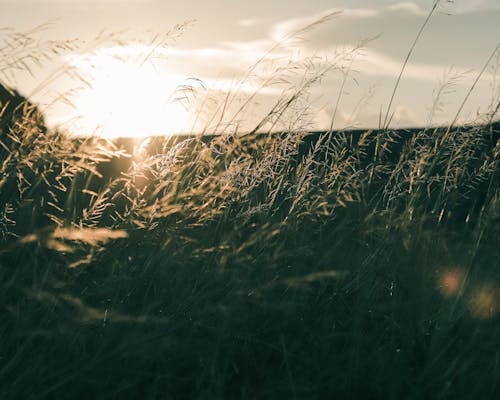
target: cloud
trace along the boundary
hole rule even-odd
[[[393,13],[417,17],[424,17],[428,15],[431,9],[427,0],[423,6],[423,1],[401,1],[393,4],[382,6],[367,8],[329,8],[314,14],[289,19],[278,22],[272,27],[271,34],[272,39],[277,41],[282,40],[291,34],[307,26],[328,16],[336,16],[340,21],[348,20],[359,21],[377,18],[393,18]],[[496,2],[499,0],[469,0],[466,2],[441,2],[437,11],[454,14],[464,14],[473,13],[486,10],[500,10],[500,5]]]
[[[252,27],[257,25],[258,23],[259,22],[255,19],[254,19],[248,18],[250,19],[243,19],[238,21],[238,25],[242,26],[243,27]]]
[[[261,56],[261,44],[257,42],[243,42],[239,44],[227,42],[217,47],[182,48],[180,47],[159,47],[138,43],[119,46],[114,46],[104,47],[97,50],[79,55],[73,54],[67,57],[67,61],[74,64],[97,59],[95,58],[106,56],[112,58],[118,58],[128,62],[134,62],[138,63],[147,62],[161,67],[170,65],[183,65],[184,71],[191,71],[201,67],[208,69],[211,67],[221,70],[232,68],[243,68],[249,62],[255,62],[257,56]]]
[[[442,1],[438,6],[437,11],[452,14],[464,14],[477,12],[492,9],[490,10],[500,9],[500,7],[496,0],[472,0],[462,1],[459,0],[455,1]],[[401,12],[418,16],[427,16],[431,9],[431,5],[429,1],[424,2],[421,0],[419,1],[402,1],[382,8],[382,11]]]
[[[424,16],[428,14],[429,10],[423,8],[415,2],[408,1],[404,1],[393,4],[376,8],[330,8],[315,14],[301,17],[293,18],[279,22],[273,27],[271,36],[275,40],[280,40],[300,29],[324,18],[331,15],[337,15],[339,19],[359,20],[370,19],[384,16],[384,14],[397,12],[415,16]]]
[[[252,93],[258,91],[264,95],[277,94],[281,92],[278,88],[270,87],[261,87],[258,79],[247,78],[247,80],[237,85],[238,79],[243,77],[249,66],[255,63],[265,51],[267,42],[255,42],[232,42],[224,43],[220,47],[200,48],[170,48],[166,47],[158,48],[149,45],[139,44],[105,47],[89,53],[67,55],[66,60],[70,66],[77,68],[78,72],[84,76],[91,76],[102,71],[125,66],[129,69],[134,69],[138,70],[144,66],[152,67],[161,74],[166,74],[179,85],[183,84],[183,81],[191,77],[199,78],[207,89],[224,92],[232,90],[237,86],[240,93]],[[217,74],[216,78],[210,72],[210,64]],[[265,75],[261,75],[261,80],[265,79]]]
[[[466,0],[468,1],[453,2],[445,3],[443,7],[448,11],[452,13],[464,14],[487,10],[499,10],[500,6],[497,0]]]
[[[70,65],[75,66],[82,72],[89,72],[92,68],[99,68],[98,60],[119,59],[126,63],[142,64],[145,62],[153,65],[160,70],[165,70],[176,76],[195,77],[207,82],[207,84],[217,90],[244,77],[247,71],[264,56],[272,45],[271,40],[265,40],[224,42],[215,47],[185,48],[162,47],[158,48],[143,44],[135,44],[102,48],[82,55],[72,54],[66,58]],[[319,64],[331,61],[339,63],[347,62],[354,56],[353,70],[363,76],[395,78],[400,73],[403,60],[373,49],[364,48],[358,53],[348,50],[353,46],[344,46],[342,51],[336,48],[309,49],[305,46],[295,53],[287,49],[279,49],[267,55],[265,61],[258,66],[247,79],[255,79],[255,84],[249,82],[243,86],[243,91],[254,91],[259,80],[270,78],[280,70],[286,74],[286,67],[294,63],[300,63],[301,57],[314,57],[314,62]],[[403,78],[432,82],[438,82],[451,69],[449,65],[430,63],[414,62],[410,60],[405,69]],[[453,71],[466,77],[470,68],[455,66]],[[492,80],[492,75],[487,73],[481,80]]]
[[[457,0],[455,1],[441,1],[437,10],[445,13],[454,14],[466,14],[479,12],[487,10],[500,10],[500,5],[497,0]],[[430,2],[425,2],[425,8],[416,3],[424,3],[421,1],[410,1],[402,2],[386,7],[390,10],[405,10],[414,14],[423,16],[428,14],[430,10]]]
[[[477,71],[472,70],[463,66],[453,66],[442,64],[419,63],[410,62],[406,65],[402,79],[411,79],[435,82],[442,80],[444,76],[452,70],[454,76],[459,76],[463,78],[466,84],[467,78],[471,79],[476,77]],[[388,56],[382,53],[369,49],[364,49],[362,55],[355,65],[354,69],[366,75],[386,77],[396,77],[400,72],[403,64],[402,60]],[[494,78],[493,73],[486,72],[481,77],[481,81],[491,82]]]
[[[338,15],[339,18],[361,19],[374,17],[378,15],[378,11],[374,9],[364,8],[350,8],[346,9],[336,8],[330,8],[319,13],[303,17],[292,18],[278,23],[273,27],[271,35],[274,40],[282,40],[291,34],[305,27],[330,16]]]
[[[360,72],[368,75],[377,76],[396,77],[399,73],[402,67],[402,60],[390,57],[382,53],[369,49],[364,49],[363,55],[357,63],[355,68]],[[422,80],[435,81],[444,74],[442,73],[450,68],[449,66],[432,64],[416,63],[409,62],[405,69],[404,76],[407,78]]]
[[[420,16],[424,16],[428,14],[429,10],[422,9],[419,5],[413,2],[399,2],[386,7],[386,10],[391,11],[401,12],[401,11],[406,13]]]

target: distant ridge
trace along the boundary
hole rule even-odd
[[[143,151],[147,154],[154,154],[160,152],[162,148],[174,145],[186,140],[198,139],[203,143],[209,143],[216,138],[224,136],[230,138],[235,137],[243,143],[258,142],[269,139],[285,138],[290,133],[284,132],[269,133],[259,132],[234,136],[230,135],[208,134],[199,135],[195,134],[161,135],[155,135],[143,138],[125,137],[120,137],[109,140],[118,146],[131,154],[138,146],[142,146]],[[349,135],[352,139],[353,144],[357,143],[361,136],[367,133],[371,135],[379,135],[389,132],[400,135],[401,139],[400,145],[408,139],[424,131],[436,135],[443,134],[448,129],[445,125],[441,127],[425,128],[420,127],[412,128],[390,129],[386,130],[382,129],[352,129],[333,131],[311,131],[303,134],[299,152],[303,153],[313,146],[322,138],[329,136],[334,137],[338,135]],[[500,120],[490,124],[478,125],[466,125],[453,128],[453,132],[461,132],[475,130],[479,132],[488,133],[492,145],[496,144],[500,137]],[[147,139],[148,143],[144,143]]]
[[[281,133],[255,133],[238,136],[224,135],[190,135],[186,134],[174,135],[159,135],[142,138],[134,138],[128,137],[109,139],[96,137],[90,140],[110,142],[123,152],[109,163],[100,167],[101,173],[109,179],[113,179],[129,169],[139,154],[141,158],[164,153],[169,149],[183,142],[188,146],[194,147],[197,143],[207,146],[217,140],[223,140],[236,141],[241,150],[251,152],[274,141],[285,139],[289,133],[283,132]],[[311,131],[299,136],[295,143],[296,149],[296,162],[298,162],[309,154],[320,141],[324,144],[342,136],[344,145],[353,150],[358,147],[360,140],[364,135],[372,138],[385,136],[384,158],[389,164],[397,162],[405,144],[421,132],[427,132],[426,138],[433,135],[443,135],[448,127],[438,127],[436,128],[415,128],[380,130],[376,129],[359,129],[336,131]],[[460,126],[452,129],[454,133],[465,132],[477,132],[478,136],[482,134],[481,145],[476,151],[492,151],[500,137],[500,120],[491,124]],[[371,140],[369,145],[364,148],[367,160],[375,154],[376,140]],[[82,141],[89,140],[89,138],[79,137],[73,140]],[[322,151],[315,156],[321,157]]]

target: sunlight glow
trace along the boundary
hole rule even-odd
[[[101,51],[90,55],[72,57],[70,61],[77,71],[88,84],[70,99],[78,115],[74,117],[70,129],[76,135],[96,135],[110,138],[117,137],[145,137],[155,135],[167,135],[186,132],[189,128],[189,113],[184,104],[177,100],[177,88],[183,83],[181,78],[155,66],[151,63],[144,60],[120,57],[105,51]]]

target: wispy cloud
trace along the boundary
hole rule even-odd
[[[294,18],[282,21],[276,24],[272,29],[271,37],[275,40],[281,40],[294,32],[328,16],[338,14],[339,19],[340,18],[361,19],[374,17],[378,15],[378,11],[370,8],[350,8],[346,9],[336,8],[332,8],[322,11],[322,12],[307,16]]]
[[[431,8],[428,1],[423,7],[422,1],[401,1],[396,3],[367,8],[329,8],[317,13],[285,20],[278,22],[272,27],[271,36],[274,40],[280,40],[294,32],[308,25],[320,20],[326,16],[338,13],[337,17],[341,20],[358,20],[389,17],[392,18],[394,13],[419,17],[425,17],[429,13]],[[487,0],[469,0],[466,2],[442,2],[439,6],[439,10],[445,13],[458,14],[472,13],[484,10],[500,10],[500,3]]]
[[[135,44],[106,47],[89,53],[79,54],[72,54],[66,57],[66,61],[84,77],[94,75],[102,71],[109,70],[111,66],[117,70],[126,66],[128,72],[134,69],[139,70],[147,64],[148,68],[154,67],[156,72],[177,85],[182,85],[185,80],[191,77],[195,77],[201,79],[205,88],[217,91],[230,91],[234,88],[238,79],[243,77],[249,66],[255,63],[264,53],[270,42],[266,41],[256,41],[254,42],[231,42],[223,43],[220,47],[198,48],[173,48],[167,47],[159,48],[142,44]],[[252,93],[259,90],[261,94],[280,94],[280,89],[260,86],[258,80],[253,81],[249,76],[246,81],[238,84],[238,90],[243,93]],[[211,76],[210,65],[217,71],[217,78]],[[274,56],[278,58],[284,54],[278,54]]]
[[[215,88],[220,89],[228,83],[243,77],[250,67],[263,57],[272,45],[272,41],[265,39],[253,41],[245,41],[225,42],[213,47],[189,48],[154,47],[142,44],[132,44],[125,46],[106,47],[93,52],[79,55],[74,54],[67,57],[67,61],[84,73],[101,60],[119,59],[128,64],[135,63],[140,64],[146,62],[152,64],[159,70],[163,69],[178,77],[196,77],[208,82]],[[253,77],[258,76],[264,78],[283,63],[298,62],[301,57],[313,57],[319,63],[343,61],[342,55],[351,53],[354,58],[353,69],[366,76],[397,77],[402,67],[402,59],[390,56],[382,52],[365,47],[358,53],[353,46],[335,47],[311,50],[304,46],[296,53],[290,52],[286,47],[266,56],[266,62],[254,69]],[[450,65],[430,63],[413,62],[410,60],[405,69],[404,78],[436,82],[450,69]],[[454,70],[465,77],[471,68],[455,65]],[[482,79],[492,79],[491,74],[485,74]],[[253,85],[247,86],[250,91],[255,89]]]
[[[478,12],[486,10],[500,10],[500,3],[496,0],[468,0],[466,1],[442,1],[439,5],[438,10],[445,13],[456,14],[464,14]],[[402,1],[382,8],[388,11],[400,11],[415,15],[424,16],[428,14],[430,10],[430,2],[426,2],[424,7],[421,6],[422,1]]]
[[[440,80],[452,69],[455,75],[460,76],[466,81],[476,76],[478,72],[462,66],[452,66],[443,64],[421,63],[410,62],[406,66],[403,77],[402,78],[436,82]],[[369,76],[396,77],[399,73],[402,67],[403,61],[386,55],[380,52],[375,51],[371,49],[364,49],[363,54],[355,65],[355,69],[360,72]],[[491,73],[487,72],[481,76],[481,81],[491,81],[495,78]]]
[[[429,10],[424,9],[414,2],[400,2],[388,6],[384,9],[388,11],[404,12],[410,14],[421,16],[426,16],[429,12]]]
[[[250,18],[248,19],[242,19],[238,21],[238,25],[242,26],[243,27],[252,27],[257,25],[259,20]]]
[[[369,49],[365,49],[363,52],[363,56],[356,65],[356,69],[361,72],[368,75],[375,76],[396,77],[399,73],[402,67],[402,60],[397,59],[376,51]],[[418,63],[409,62],[406,66],[404,76],[408,78],[420,80],[437,81],[450,66],[442,65]]]
[[[464,14],[467,13],[482,11],[487,10],[500,10],[500,3],[496,0],[466,0],[468,1],[456,2],[457,4],[450,2],[444,5],[452,12]]]
[[[417,16],[424,16],[428,14],[429,10],[423,8],[415,2],[409,1],[403,1],[383,6],[368,8],[329,8],[317,13],[306,16],[297,17],[278,22],[272,29],[271,37],[275,40],[280,40],[303,27],[318,21],[327,16],[337,14],[339,19],[361,20],[382,17],[387,14],[397,12]]]

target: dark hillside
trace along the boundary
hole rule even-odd
[[[104,181],[118,178],[121,174],[126,173],[137,160],[135,156],[139,151],[142,158],[160,156],[172,149],[181,146],[192,152],[210,149],[214,158],[234,161],[240,157],[258,160],[273,148],[278,149],[285,143],[288,148],[286,174],[296,174],[301,165],[312,162],[323,167],[329,166],[333,168],[335,163],[354,162],[353,168],[370,172],[373,192],[382,191],[390,184],[395,171],[413,168],[417,162],[423,162],[428,169],[426,173],[429,186],[436,177],[445,176],[449,171],[451,161],[458,162],[468,178],[456,183],[453,188],[455,195],[446,205],[446,218],[458,222],[471,221],[481,210],[493,188],[498,187],[500,177],[497,171],[483,177],[477,171],[486,163],[498,164],[498,146],[500,134],[500,122],[485,125],[457,127],[448,132],[446,127],[427,129],[420,128],[393,130],[353,130],[326,132],[254,134],[237,137],[230,136],[222,137],[210,135],[196,136],[151,137],[144,141],[140,139],[126,138],[117,139],[113,143],[125,153],[99,166]],[[439,193],[434,193],[434,202],[438,202]],[[461,157],[461,162],[456,157]],[[463,151],[467,153],[457,154]]]

